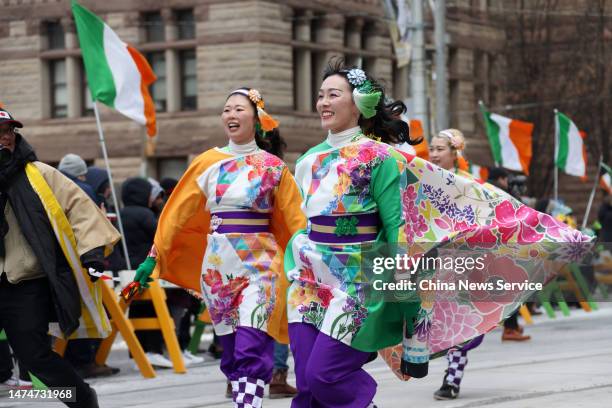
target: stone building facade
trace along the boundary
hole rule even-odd
[[[324,137],[313,106],[323,68],[331,56],[342,56],[351,63],[358,64],[386,83],[388,92],[399,100],[409,96],[409,68],[397,69],[381,0],[80,0],[82,4],[103,18],[121,38],[145,54],[159,78],[152,90],[158,111],[158,141],[155,153],[146,160],[148,173],[154,177],[179,176],[193,156],[210,147],[226,143],[220,121],[221,108],[229,91],[240,86],[256,87],[262,91],[269,111],[281,121],[281,132],[288,145],[286,159],[290,164],[301,154]],[[97,132],[89,98],[69,0],[0,0],[0,101],[26,125],[24,133],[36,148],[41,160],[56,163],[67,152],[79,153],[90,163],[102,163]],[[505,85],[512,75],[507,62],[509,38],[507,15],[514,2],[502,0],[448,0],[447,21],[449,112],[451,126],[462,130],[468,138],[467,157],[480,165],[492,165],[492,158],[477,103],[481,99],[491,108],[506,104]],[[144,129],[106,107],[100,109],[111,163],[118,180],[140,172],[143,153]],[[427,1],[425,5],[428,96],[431,122],[435,123],[433,20]],[[580,203],[588,187],[576,186],[573,179],[562,187],[574,185],[572,192]]]
[[[409,94],[408,68],[396,69],[387,23],[379,0],[289,1],[192,0],[104,1],[83,0],[81,3],[103,18],[123,40],[135,46],[146,55],[159,78],[152,90],[158,110],[159,137],[155,155],[148,160],[150,173],[155,176],[178,175],[192,156],[205,149],[226,142],[218,119],[226,94],[234,88],[247,85],[262,90],[270,112],[280,119],[282,133],[288,144],[287,160],[291,161],[323,137],[314,108],[314,101],[324,66],[331,56],[341,56],[351,63],[359,64],[385,82],[390,95],[404,100]],[[2,0],[2,8],[7,11],[0,27],[0,76],[11,80],[0,82],[0,101],[27,125],[25,133],[37,149],[41,160],[56,162],[68,151],[80,154],[89,162],[99,162],[100,150],[74,25],[71,17],[69,0]],[[451,121],[473,139],[470,149],[485,162],[489,155],[483,134],[477,137],[473,109],[479,90],[497,99],[494,77],[495,53],[503,48],[504,34],[492,21],[455,13],[449,8],[449,80]],[[110,158],[120,177],[138,173],[143,152],[143,129],[107,108],[100,107]],[[428,45],[428,58],[433,59],[432,47]]]
[[[82,0],[82,4],[104,19],[122,39],[138,48],[148,59],[159,79],[152,89],[157,108],[158,136],[156,153],[148,161],[149,174],[159,177],[180,174],[190,158],[209,147],[226,143],[220,122],[220,113],[228,92],[240,86],[250,86],[262,90],[269,111],[282,122],[282,133],[288,144],[287,158],[289,162],[323,138],[314,108],[314,101],[322,70],[330,56],[339,55],[363,66],[393,86],[393,55],[387,27],[378,0],[336,1],[301,1],[161,0],[133,1],[113,0],[102,1]],[[24,133],[35,147],[41,160],[56,163],[67,151],[79,154],[89,162],[100,162],[99,144],[69,0],[3,0],[0,30],[0,78],[0,101],[26,125]],[[105,107],[100,108],[111,163],[119,178],[139,173],[143,147],[144,131],[136,124]]]

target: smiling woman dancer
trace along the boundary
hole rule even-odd
[[[263,100],[257,89],[241,88],[230,93],[220,118],[229,141],[227,146],[206,151],[196,158],[181,179],[162,212],[150,257],[140,266],[135,280],[145,286],[156,263],[162,278],[187,288],[201,292],[223,347],[221,370],[231,382],[235,407],[261,407],[264,387],[272,378],[274,339],[287,344],[287,330],[285,294],[288,283],[282,272],[283,251],[291,234],[306,224],[300,209],[301,198],[293,177],[282,160],[267,151],[279,152],[282,144],[275,121],[265,112]]]
[[[285,269],[291,284],[288,293],[288,309],[290,344],[294,358],[298,392],[292,403],[293,408],[309,407],[360,408],[374,406],[372,401],[376,391],[376,382],[361,367],[373,358],[373,352],[402,341],[404,318],[409,320],[419,311],[419,303],[394,303],[372,302],[365,298],[367,282],[361,270],[361,259],[364,245],[379,242],[397,243],[403,222],[401,198],[402,168],[403,157],[386,143],[410,142],[407,123],[391,117],[392,112],[383,104],[384,98],[382,87],[360,69],[345,69],[339,61],[330,64],[325,73],[316,104],[322,128],[328,132],[326,139],[299,159],[296,168],[296,180],[305,197],[302,207],[309,221],[308,229],[300,231],[293,237],[285,257]],[[424,367],[415,367],[412,376],[424,376]],[[378,135],[383,143],[365,137],[364,133]]]

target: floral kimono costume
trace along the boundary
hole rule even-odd
[[[590,238],[547,215],[530,208],[503,191],[460,170],[455,173],[447,171],[413,155],[402,153],[406,160],[407,183],[402,194],[405,219],[404,229],[409,251],[412,255],[427,252],[436,246],[440,255],[452,258],[468,253],[483,255],[485,268],[469,271],[470,282],[484,282],[500,279],[507,283],[534,282],[545,284],[555,278],[561,268],[572,262],[580,262],[591,249]],[[459,386],[467,359],[467,352],[481,344],[484,334],[492,330],[517,310],[535,291],[522,289],[506,291],[435,291],[427,294],[421,293],[422,307],[417,328],[425,320],[424,331],[419,334],[432,356],[448,355],[449,367],[445,382],[455,387]],[[409,344],[383,349],[380,353],[398,377],[402,378],[401,367],[411,355]],[[464,276],[444,268],[425,271],[433,281],[457,283]]]
[[[303,194],[303,210],[308,218],[308,228],[295,234],[285,257],[285,271],[290,282],[287,307],[289,323],[290,345],[294,357],[298,394],[294,399],[292,407],[365,407],[372,401],[377,383],[360,367],[376,356],[373,352],[401,341],[404,321],[418,312],[419,303],[366,302],[367,279],[361,269],[363,246],[379,242],[397,243],[402,223],[401,188],[403,158],[389,146],[363,137],[358,126],[339,134],[330,134],[327,140],[313,148],[298,160],[296,167],[296,180]]]
[[[161,277],[184,287],[201,292],[224,350],[220,368],[232,383],[236,407],[260,407],[264,384],[270,381],[272,373],[273,339],[286,343],[288,339],[284,296],[288,284],[282,271],[283,252],[291,233],[305,225],[305,220],[299,207],[300,197],[295,181],[284,163],[275,156],[257,148],[254,141],[249,151],[234,155],[228,148],[208,150],[195,160],[180,181],[165,207],[161,216],[155,240]]]

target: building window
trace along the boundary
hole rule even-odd
[[[157,158],[157,170],[157,176],[159,180],[166,178],[180,179],[188,166],[188,162],[186,157],[180,157],[176,158]]]
[[[196,55],[195,50],[184,50],[179,53],[180,63],[180,70],[181,76],[180,80],[181,84],[181,110],[197,110],[197,78]]]
[[[91,96],[91,92],[86,82],[86,80],[83,87],[83,101],[82,105],[83,107],[82,116],[94,116],[94,110],[93,101]]]
[[[176,20],[178,28],[178,39],[182,40],[187,39],[195,39],[195,23],[193,11],[194,10],[188,9],[186,10],[176,10]]]
[[[166,76],[167,76],[166,69],[166,61],[164,51],[152,52],[147,55],[147,59],[151,66],[157,78],[157,79],[151,86],[151,95],[154,101],[156,107],[156,111],[161,112],[167,111],[167,92],[166,83],[167,85]]]
[[[78,65],[80,68],[80,83],[79,88],[81,93],[80,110],[81,108],[80,116],[93,116],[94,114],[93,102],[90,89],[89,90],[88,81],[84,65],[83,60],[79,58]]]
[[[310,112],[316,112],[316,105],[320,88],[322,81],[322,75],[324,71],[325,67],[327,63],[327,57],[326,53],[322,52],[312,52],[311,63],[311,95]]]
[[[84,79],[82,89],[83,90],[82,95],[82,116],[94,116],[94,109],[93,102],[90,89],[88,86],[86,79]]]
[[[152,12],[148,13],[143,13],[143,22],[145,29],[145,36],[146,42],[161,42],[165,41],[165,29],[164,22],[162,16],[160,12]]]
[[[66,61],[63,59],[49,61],[50,74],[51,106],[51,116],[54,118],[62,118],[67,117],[68,111],[68,95],[66,75]]]
[[[328,14],[324,12],[304,11],[295,7],[292,21],[293,71],[293,92],[294,110],[304,112],[314,112],[319,89],[322,79],[322,75],[330,57],[343,55],[347,65],[351,66],[376,67],[378,55],[380,51],[377,47],[378,36],[371,41],[365,41],[366,33],[369,23],[360,17],[343,19],[333,13]],[[394,55],[389,51],[387,58],[392,59]]]
[[[52,21],[46,23],[46,27],[48,42],[48,49],[65,49],[65,40],[64,31],[63,27],[59,21]]]

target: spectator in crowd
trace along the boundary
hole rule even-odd
[[[523,334],[523,327],[518,324],[518,310],[504,321],[504,329],[502,335],[502,341],[525,341],[530,339],[531,337]],[[489,170],[489,176],[487,182],[504,191],[509,193],[509,175],[508,171],[500,167],[494,167]]]
[[[48,387],[75,387],[76,402],[62,401],[70,407],[98,407],[96,392],[79,377],[71,365],[52,351],[49,330],[56,336],[68,337],[72,335],[101,337],[106,334],[104,326],[95,322],[108,321],[99,298],[94,296],[95,274],[103,271],[104,250],[118,241],[119,234],[85,193],[59,171],[37,160],[34,150],[15,129],[24,127],[4,109],[0,109],[0,254],[3,266],[0,276],[0,330],[4,329],[17,359]],[[65,236],[73,239],[59,241],[55,236]],[[90,309],[82,306],[91,303],[96,306]],[[70,253],[76,254],[79,258],[70,257]]]
[[[173,178],[165,178],[160,181],[160,186],[164,189],[165,197],[168,198],[171,194],[178,183],[178,180],[177,180]]]
[[[124,207],[120,211],[131,265],[138,265],[144,261],[152,245],[157,225],[157,218],[152,208],[153,202],[161,192],[161,188],[155,192],[153,185],[146,179],[137,177],[128,179],[122,184],[121,195]],[[160,330],[137,330],[136,334],[151,364],[161,368],[172,368],[172,362],[163,355],[163,338]],[[149,301],[133,301],[129,307],[129,318],[144,317],[155,317],[155,310]]]
[[[96,197],[96,202],[102,209],[111,212],[115,212],[112,204],[108,202],[111,196],[111,190],[107,171],[97,167],[88,167],[86,175],[86,181],[94,190]]]
[[[120,371],[119,368],[96,364],[95,357],[101,341],[98,339],[73,339],[68,344],[64,356],[73,366],[82,378],[89,378],[104,377],[114,375]],[[62,158],[58,166],[59,170],[74,182],[97,204],[99,201],[93,187],[86,182],[88,170],[85,161],[79,156],[75,154],[69,153]]]
[[[598,212],[598,220],[601,225],[601,228],[599,234],[599,238],[600,242],[611,244],[612,242],[612,194],[607,193],[604,198]],[[606,248],[610,249],[610,245]]]
[[[79,186],[90,198],[96,202],[96,195],[93,189],[86,181],[87,167],[85,161],[79,156],[75,154],[69,153],[62,158],[57,168],[65,175]]]

